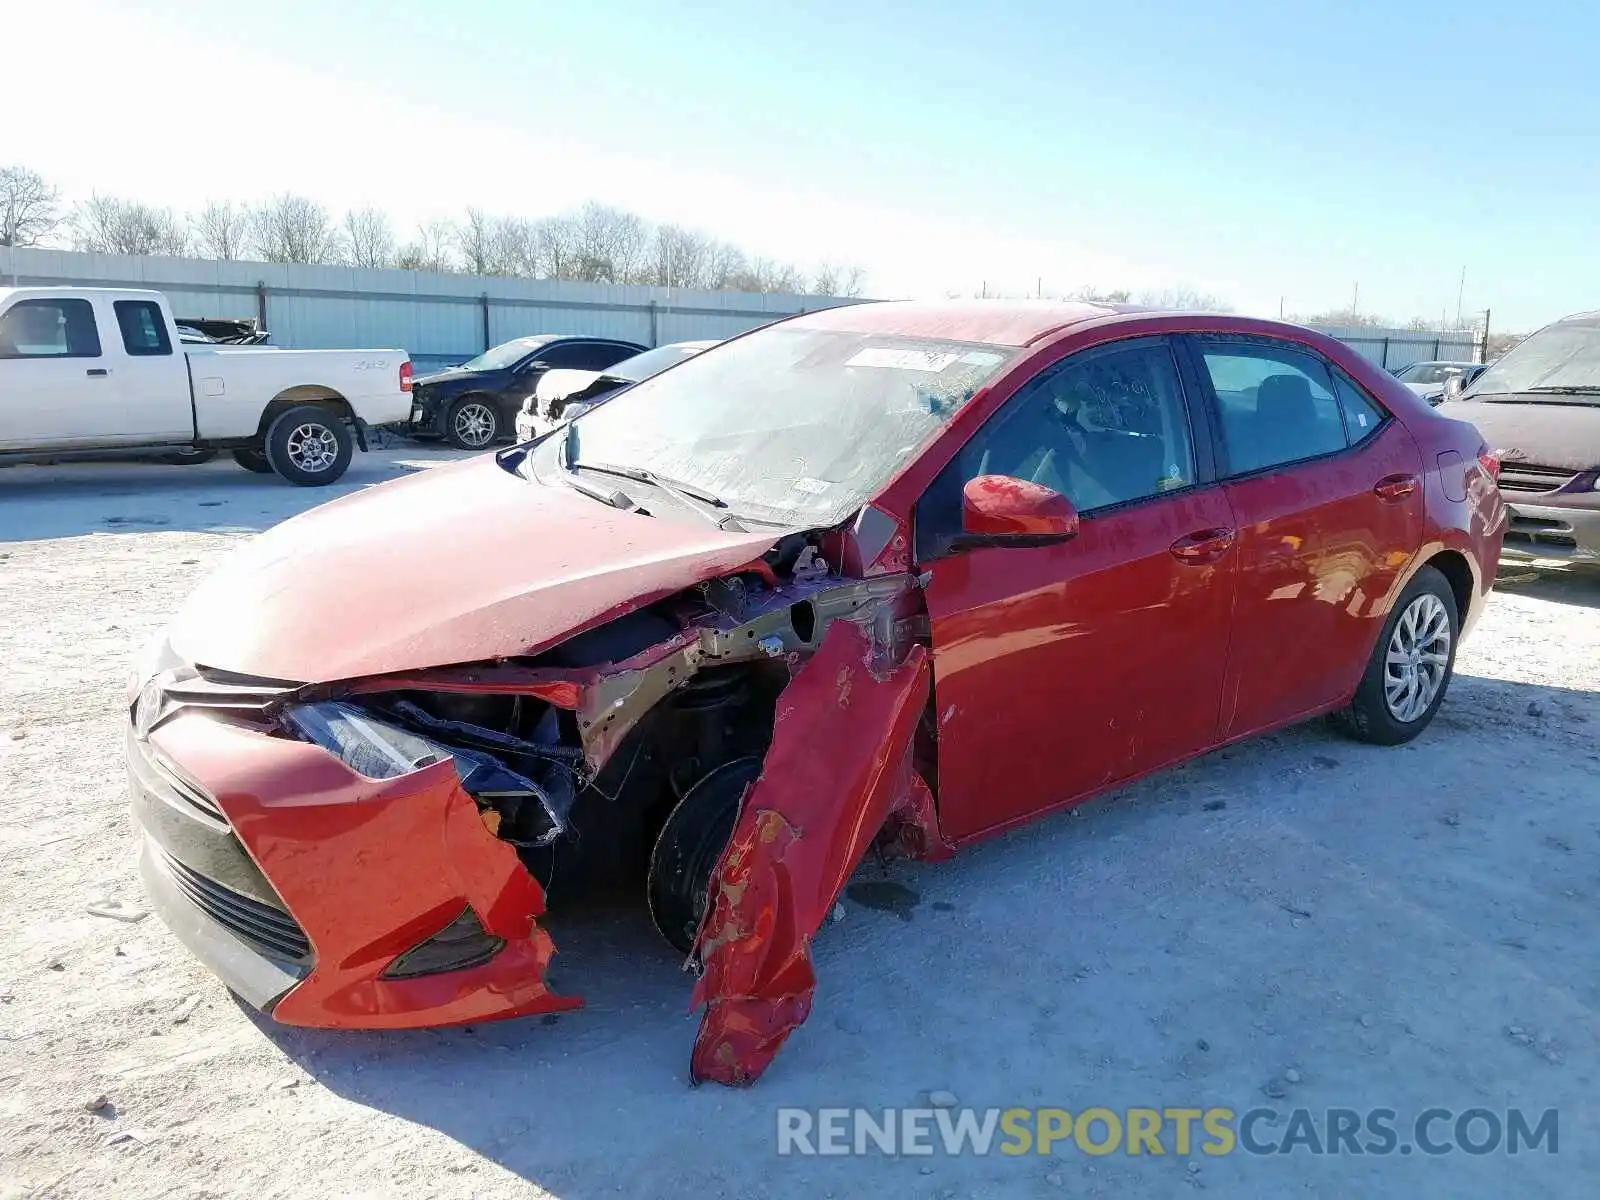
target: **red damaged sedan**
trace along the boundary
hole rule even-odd
[[[1488,596],[1505,520],[1493,459],[1474,427],[1444,417],[1338,342],[1286,324],[1231,317],[993,302],[869,304],[806,314],[731,340],[639,384],[544,439],[363,491],[280,525],[243,548],[200,587],[141,663],[130,703],[128,757],[145,884],[164,921],[239,995],[289,1025],[389,1029],[505,1018],[580,1006],[545,978],[555,948],[540,916],[617,885],[642,898],[662,936],[691,960],[703,1017],[690,1068],[695,1079],[750,1083],[809,1012],[814,983],[808,943],[869,848],[930,859],[1226,743],[1324,713],[1365,741],[1401,744],[1425,730],[1446,694],[1457,646]]]

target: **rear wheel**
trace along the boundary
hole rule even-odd
[[[273,468],[262,451],[249,448],[238,448],[230,452],[236,463],[248,471],[258,474],[273,474]]]
[[[445,436],[452,445],[464,450],[482,450],[491,445],[500,435],[502,420],[498,406],[484,396],[467,396],[455,402],[446,413]]]
[[[341,415],[319,405],[301,404],[290,408],[278,416],[269,428],[265,441],[266,460],[280,476],[299,486],[320,486],[332,483],[344,474],[353,456],[354,442],[346,421]]]
[[[674,948],[689,955],[708,908],[710,877],[730,839],[738,820],[740,801],[747,787],[761,774],[762,759],[751,757],[728,762],[710,771],[688,789],[668,817],[653,849],[648,876],[648,901],[654,926]]]
[[[1396,745],[1411,741],[1429,725],[1443,700],[1452,676],[1459,626],[1455,597],[1446,578],[1435,568],[1424,565],[1406,587],[1391,612],[1350,706],[1334,716],[1337,725],[1356,738],[1377,744]]]

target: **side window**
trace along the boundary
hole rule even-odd
[[[580,344],[581,365],[584,369],[597,370],[604,370],[638,353],[630,347],[607,343],[596,343]]]
[[[586,359],[583,353],[586,343],[574,342],[562,342],[544,347],[533,356],[535,361],[543,362],[553,368],[568,369],[586,369]]]
[[[1347,442],[1352,446],[1360,444],[1377,431],[1387,415],[1358,385],[1341,371],[1334,369],[1333,374],[1334,385],[1345,426]]]
[[[101,347],[92,306],[86,299],[25,299],[12,306],[0,319],[0,358],[100,357]]]
[[[124,347],[129,356],[162,356],[172,354],[172,346],[159,306],[153,301],[115,301],[113,307],[120,329]]]
[[[1230,474],[1241,474],[1332,453],[1346,447],[1344,429],[1329,370],[1319,357],[1292,348],[1248,343],[1199,342],[1201,358],[1218,400],[1223,445]]]
[[[916,518],[917,552],[924,560],[944,553],[961,528],[961,494],[965,483],[981,475],[1000,474],[1036,482],[1062,493],[1084,514],[1186,487],[1195,481],[1195,461],[1186,407],[1171,350],[1165,342],[1142,340],[1136,344],[1091,350],[1049,367],[1027,383],[967,442],[919,501]]]

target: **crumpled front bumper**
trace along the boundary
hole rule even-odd
[[[255,732],[192,712],[175,716],[150,734],[149,751],[129,738],[129,767],[134,816],[142,831],[141,868],[152,903],[169,927],[240,996],[288,1025],[349,1028],[405,1028],[458,1024],[576,1008],[582,999],[553,994],[544,979],[555,946],[534,920],[544,911],[544,894],[511,847],[490,834],[448,760],[393,780],[368,780],[317,746]],[[470,907],[486,932],[505,941],[499,952],[480,966],[406,978],[384,977],[397,958],[442,931]]]

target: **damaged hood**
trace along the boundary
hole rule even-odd
[[[538,483],[508,471],[487,455],[362,490],[278,525],[236,552],[192,594],[169,628],[172,649],[190,663],[262,678],[317,683],[538,652],[589,626],[748,563],[772,547],[774,534],[727,533],[710,526],[627,513],[587,497],[556,481]]]

